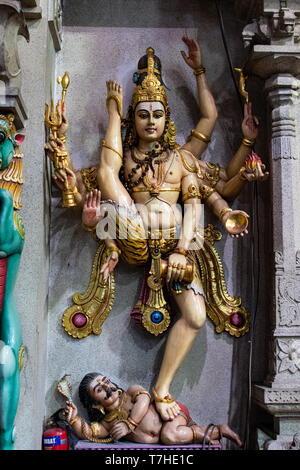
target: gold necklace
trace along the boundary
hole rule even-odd
[[[122,408],[125,397],[125,395],[123,391],[122,394],[120,396],[120,403],[117,409],[111,411],[103,417],[104,421],[109,422],[113,421],[114,419],[123,420],[127,420],[128,416],[128,413]]]

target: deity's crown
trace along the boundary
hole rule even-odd
[[[168,102],[165,89],[161,82],[156,75],[157,74],[161,75],[161,71],[155,66],[154,53],[154,49],[150,47],[146,49],[147,59],[147,68],[138,68],[138,77],[145,73],[146,75],[140,84],[137,85],[134,91],[131,103],[133,110],[139,102],[151,102],[158,101],[162,102],[166,109],[168,105]]]
[[[4,115],[0,114],[0,129],[2,129],[9,135],[17,131],[13,123],[14,119],[14,115],[11,113],[7,115]]]

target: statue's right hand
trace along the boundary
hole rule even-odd
[[[88,227],[95,227],[98,223],[103,217],[100,212],[101,194],[100,190],[96,189],[87,193],[85,197],[82,214],[82,223]]]
[[[52,160],[50,161],[54,161],[55,152],[58,151],[65,151],[65,146],[63,141],[58,137],[54,137],[52,133],[50,133],[48,142],[45,143],[44,148],[46,152],[46,155]]]
[[[69,125],[68,120],[66,116],[66,103],[59,100],[58,107],[58,109],[62,119],[62,123],[60,126],[57,131],[58,137],[61,137],[66,135],[67,131]]]
[[[72,192],[74,189],[77,181],[75,173],[70,169],[68,168],[58,168],[53,172],[52,177],[58,187],[61,191],[66,188],[66,182],[68,186]]]
[[[66,406],[64,410],[64,414],[68,422],[72,420],[77,416],[78,412],[77,408],[74,403],[67,401],[66,404]]]

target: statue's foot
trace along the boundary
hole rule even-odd
[[[222,223],[230,235],[237,238],[240,236],[244,237],[243,236],[248,233],[247,229],[248,225],[248,219],[249,217],[247,213],[241,210],[233,210],[225,213],[222,219]]]
[[[162,397],[159,396],[156,391],[154,387],[152,390],[153,391],[155,406],[157,411],[161,417],[162,421],[167,421],[175,419],[179,414],[180,410],[180,408],[176,401],[174,399],[170,393],[169,395],[169,393]]]
[[[106,82],[107,90],[107,106],[108,112],[117,110],[121,118],[122,118],[123,114],[123,92],[122,87],[118,82],[110,80]]]
[[[243,446],[239,436],[225,423],[220,425],[199,426],[195,425],[192,426],[194,434],[194,442],[200,443],[204,443],[204,439],[206,444],[219,444],[222,437],[224,437],[234,442],[239,446]]]

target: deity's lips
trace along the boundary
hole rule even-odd
[[[252,151],[252,153],[248,155],[248,156],[245,160],[244,165],[247,172],[251,172],[255,171],[258,165],[262,166],[262,162],[260,158],[256,153]]]
[[[146,132],[148,133],[152,133],[156,132],[157,129],[155,128],[146,128]]]

